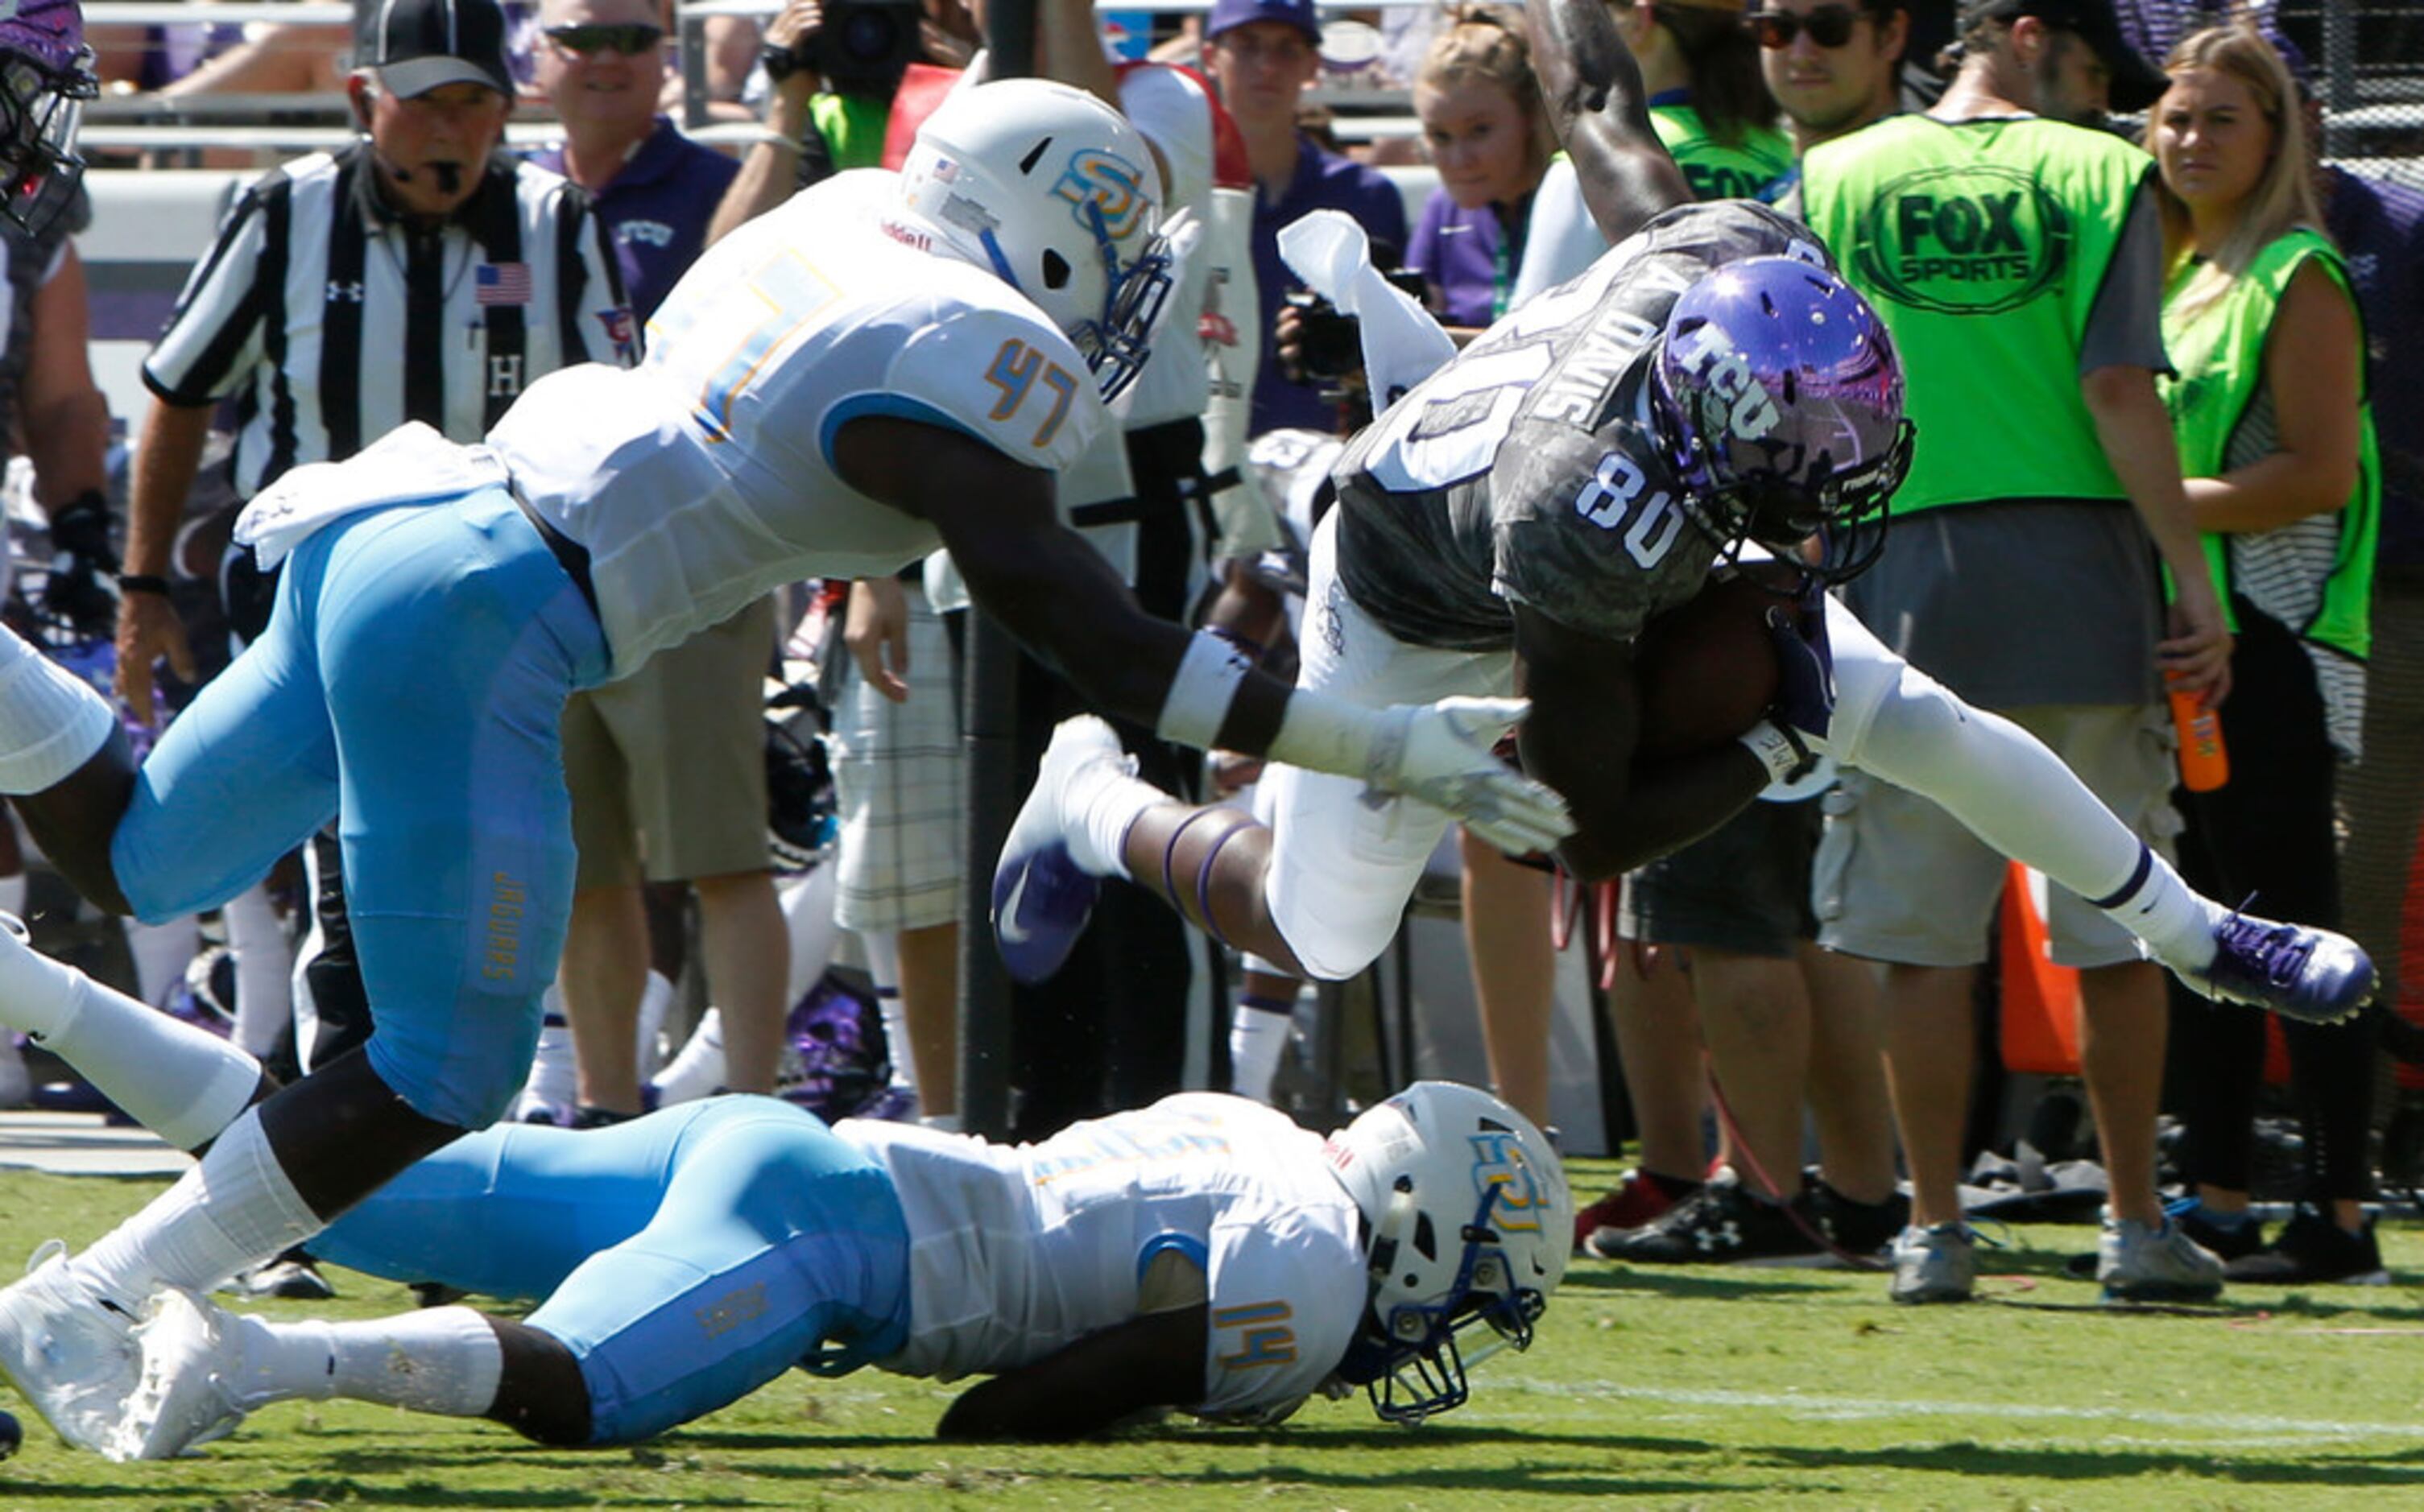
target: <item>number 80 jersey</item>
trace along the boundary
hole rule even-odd
[[[1649,421],[1647,379],[1668,312],[1682,291],[1725,262],[1780,254],[1832,266],[1805,227],[1758,204],[1718,200],[1673,209],[1610,250],[1581,276],[1525,303],[1401,399],[1352,442],[1334,471],[1340,521],[1338,569],[1350,597],[1394,636],[1410,644],[1473,652],[1512,647],[1511,599],[1578,633],[1629,641],[1652,615],[1687,600],[1703,583],[1719,541],[1686,513],[1686,493]]]
[[[882,223],[898,177],[870,169],[838,176],[803,193],[711,247],[678,282],[649,324],[646,361],[630,372],[589,364],[534,383],[488,437],[532,507],[585,549],[617,676],[779,586],[805,578],[889,575],[942,544],[931,524],[860,493],[840,478],[831,451],[839,429],[858,416],[894,416],[970,436],[1020,466],[1060,471],[1109,422],[1092,375],[1063,333],[996,275],[897,240]]]

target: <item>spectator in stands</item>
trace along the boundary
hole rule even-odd
[[[1802,161],[1802,210],[1831,247],[1858,248],[1863,226],[1891,227],[1883,256],[1846,256],[1845,274],[1875,301],[1902,350],[1920,443],[1879,561],[1843,595],[1897,649],[1956,692],[2035,730],[2150,844],[2164,840],[2171,777],[2158,670],[2189,692],[2215,699],[2228,689],[2228,636],[2193,526],[2154,374],[2167,367],[2160,324],[2161,242],[2151,161],[2126,143],[2051,119],[2104,109],[2103,88],[2123,48],[2101,0],[1967,0],[1959,75],[1928,116],[1892,119],[1810,151]],[[2004,863],[1935,804],[1850,775],[1818,853],[1821,943],[1888,965],[1884,998],[1892,1096],[1914,1191],[1913,1225],[1896,1239],[1892,1297],[1912,1302],[1966,1299],[1973,1291],[1974,1255],[1958,1192],[1974,1053],[1971,992],[2004,878]],[[2160,970],[2094,904],[2056,889],[2049,908],[2056,960],[2082,968],[2082,1062],[2111,1189],[2097,1273],[2108,1298],[2210,1297],[2222,1285],[2221,1263],[2163,1217],[2155,1186],[2155,1124],[2166,1021]],[[1961,216],[2039,199],[2054,209],[2010,223],[2011,250],[1979,257]],[[2149,596],[2149,538],[2181,588],[2166,628]]]
[[[1857,1254],[1880,1250],[1903,1227],[1909,1206],[1894,1190],[1893,1138],[1869,965],[1816,948],[1810,888],[1820,804],[1755,804],[1707,839],[1628,876],[1618,930],[1637,947],[1622,952],[1611,1004],[1629,1091],[1645,1133],[1640,1165],[1617,1190],[1577,1217],[1595,1254],[1638,1263],[1714,1263],[1811,1252],[1824,1241]],[[1897,72],[1909,16],[1901,0],[1777,0],[1748,18],[1763,83],[1786,110],[1795,153],[1857,130],[1895,110]],[[1717,1177],[1699,1190],[1704,1052],[1707,1075],[1725,1098]],[[1796,1182],[1806,1106],[1819,1134],[1820,1170]],[[1725,182],[1692,172],[1687,139],[1664,137],[1695,185]],[[1769,198],[1793,183],[1791,171],[1761,188]]]
[[[1278,257],[1278,231],[1315,208],[1339,209],[1357,218],[1371,238],[1376,266],[1393,267],[1408,245],[1404,199],[1386,177],[1319,147],[1298,129],[1297,113],[1303,93],[1318,74],[1320,30],[1313,0],[1216,0],[1206,25],[1205,64],[1224,105],[1238,127],[1258,197],[1252,242],[1265,355],[1255,377],[1250,434],[1285,427],[1339,431],[1341,407],[1310,384],[1293,381],[1282,372],[1269,342],[1286,296],[1304,288]]]
[[[552,1111],[578,1123],[611,1122],[642,1111],[637,1030],[652,958],[643,883],[688,883],[697,898],[702,966],[721,1014],[726,1084],[732,1090],[772,1092],[780,1056],[788,941],[767,854],[762,684],[776,639],[774,603],[767,598],[652,660],[628,679],[574,695],[565,708],[564,748],[580,863],[559,981],[577,1069],[577,1106]],[[565,124],[566,139],[536,159],[586,190],[612,243],[634,312],[644,322],[705,246],[710,221],[738,170],[731,158],[688,141],[658,110],[669,19],[664,0],[543,0],[536,81]]]
[[[514,97],[498,0],[395,0],[382,8],[347,90],[364,139],[333,154],[311,154],[267,175],[235,202],[142,371],[153,397],[135,456],[118,635],[117,688],[139,719],[152,717],[156,660],[189,679],[198,669],[167,589],[176,530],[214,413],[222,399],[234,398],[238,429],[230,464],[239,498],[251,498],[297,464],[344,458],[410,420],[460,440],[479,439],[531,380],[570,362],[633,360],[638,339],[611,248],[582,191],[552,172],[496,155]],[[331,845],[313,869],[322,953],[300,970],[316,1032],[302,1053],[307,1068],[364,1041],[371,1029]],[[247,635],[266,622],[271,591],[257,584],[230,604],[230,621]]]
[[[2221,788],[2187,793],[2182,873],[2203,891],[2230,898],[2262,896],[2269,910],[2295,921],[2336,927],[2340,912],[2333,798],[2338,763],[2360,756],[2379,484],[2357,311],[2343,258],[2320,228],[2304,117],[2286,64],[2252,25],[2206,28],[2180,40],[2164,63],[2172,84],[2153,109],[2148,138],[2161,170],[2169,271],[2163,333],[2177,374],[2164,382],[2191,506],[2235,623],[2230,700],[2218,712],[2231,772]],[[2196,1198],[2177,1221],[2227,1262],[2231,1279],[2283,1283],[2382,1280],[2381,1257],[2362,1204],[2370,1192],[2369,1120],[2377,1034],[2372,1022],[2283,1026],[2304,1136],[2301,1205],[2268,1247],[2249,1205],[2266,1027],[2243,1011],[2175,1000],[2173,1060],[2185,1137],[2181,1164]]]
[[[1456,10],[1432,44],[1413,88],[1413,102],[1428,154],[1439,175],[1407,247],[1406,263],[1424,277],[1431,311],[1451,328],[1480,329],[1511,309],[1516,272],[1522,263],[1534,197],[1555,148],[1521,28],[1490,8]]]

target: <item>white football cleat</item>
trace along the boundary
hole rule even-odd
[[[1041,762],[1038,774],[1004,842],[992,885],[992,921],[998,952],[1012,979],[1031,985],[1050,979],[1063,963],[1088,922],[1102,883],[1072,857],[1066,800],[1073,780],[1107,762],[1125,775],[1135,772],[1135,759],[1124,752],[1110,726],[1097,717],[1078,716],[1060,724]]]
[[[141,1355],[140,1378],[104,1452],[116,1460],[155,1460],[174,1457],[231,1432],[247,1415],[235,1390],[243,1372],[236,1317],[184,1288],[171,1287],[154,1295],[136,1333]]]
[[[109,1435],[137,1384],[138,1358],[132,1315],[93,1290],[71,1266],[65,1243],[55,1238],[40,1247],[29,1261],[25,1277],[0,1292],[0,1369],[29,1405],[72,1446],[107,1455]]]

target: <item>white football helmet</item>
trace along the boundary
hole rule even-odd
[[[1467,1400],[1466,1369],[1501,1347],[1528,1348],[1534,1324],[1564,1273],[1571,1242],[1573,1206],[1560,1161],[1539,1128],[1502,1101],[1475,1088],[1425,1080],[1368,1109],[1326,1142],[1334,1170],[1364,1214],[1371,1284],[1366,1317],[1338,1373],[1347,1383],[1365,1386],[1378,1414],[1389,1421],[1412,1424]]]
[[[921,127],[901,173],[894,233],[997,274],[1042,310],[1072,341],[1095,375],[1106,402],[1124,389],[1145,361],[1153,325],[1172,286],[1171,261],[1160,225],[1158,170],[1144,138],[1120,114],[1083,90],[1042,80],[1013,79],[984,84],[954,92]]]

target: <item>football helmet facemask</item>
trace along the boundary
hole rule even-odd
[[[85,43],[80,8],[73,0],[23,0],[0,24],[0,211],[29,231],[40,231],[72,199],[84,165],[73,146],[84,103],[98,96],[93,53]]]
[[[1364,1387],[1382,1419],[1410,1424],[1464,1403],[1469,1367],[1503,1347],[1528,1348],[1534,1326],[1564,1272],[1571,1241],[1572,1203],[1560,1161],[1538,1128],[1498,1098],[1459,1083],[1419,1082],[1367,1110],[1326,1141],[1334,1172],[1359,1205],[1364,1221],[1370,1288],[1365,1316],[1337,1375],[1348,1383]]]
[[[1172,257],[1162,231],[1157,169],[1144,138],[1116,111],[1081,90],[1040,80],[1013,79],[962,89],[948,99],[921,127],[901,173],[894,233],[992,271],[1039,308],[1077,347],[1107,403],[1124,390],[1146,360],[1154,326],[1172,287]]]
[[[1904,415],[1904,377],[1889,331],[1866,299],[1832,273],[1797,258],[1768,256],[1738,261],[1711,271],[1682,294],[1670,311],[1650,383],[1653,425],[1689,493],[1687,514],[1727,551],[1747,539],[1784,555],[1813,535],[1823,537],[1826,561],[1809,571],[1825,581],[1843,581],[1870,565],[1882,546],[1888,502],[1909,468],[1914,430]]]

